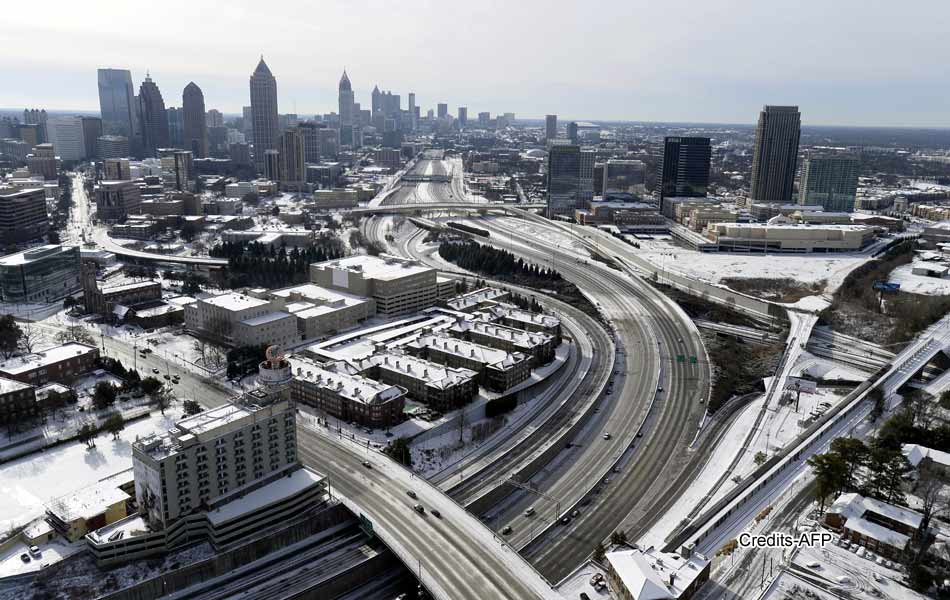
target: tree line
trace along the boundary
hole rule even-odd
[[[302,249],[295,247],[288,252],[286,246],[276,248],[272,245],[265,245],[258,242],[224,242],[213,247],[209,253],[213,258],[228,258],[228,287],[233,288],[255,286],[274,288],[297,284],[309,281],[309,264],[340,258],[344,256],[342,244],[337,238],[321,237],[316,245]]]
[[[552,269],[539,266],[516,257],[509,251],[481,245],[476,242],[470,240],[463,242],[442,242],[439,247],[439,253],[442,258],[459,266],[464,269],[502,279],[526,278],[534,280],[551,281],[561,281],[562,277],[558,272]]]

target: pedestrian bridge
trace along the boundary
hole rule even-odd
[[[420,182],[437,183],[449,183],[452,179],[450,175],[444,174],[432,174],[424,175],[412,173],[402,175],[401,180],[403,182],[416,183]]]

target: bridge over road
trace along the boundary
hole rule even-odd
[[[381,214],[413,213],[419,211],[491,211],[495,210],[507,212],[518,209],[543,209],[546,205],[542,203],[482,203],[460,202],[436,202],[434,203],[418,203],[370,206],[351,209],[350,214],[354,216]]]

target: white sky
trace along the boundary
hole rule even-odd
[[[0,43],[0,108],[97,109],[96,67],[130,68],[136,88],[149,70],[169,106],[181,106],[181,89],[192,79],[204,90],[206,107],[236,113],[248,100],[248,78],[262,52],[278,81],[280,111],[307,114],[336,110],[336,84],[345,65],[360,103],[367,107],[374,83],[402,95],[404,108],[411,90],[424,111],[438,102],[468,106],[470,116],[484,110],[536,117],[553,111],[565,118],[752,123],[762,104],[800,104],[806,124],[948,125],[950,3],[945,0],[797,0],[793,2],[769,0],[481,0],[468,2],[295,0],[245,1],[169,0],[153,3],[107,0],[49,0],[39,3],[4,1]]]

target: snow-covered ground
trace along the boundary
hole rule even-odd
[[[18,459],[0,466],[0,530],[24,524],[45,512],[44,503],[52,499],[89,485],[115,473],[132,467],[132,444],[138,437],[167,431],[181,415],[180,408],[173,407],[163,416],[157,412],[144,419],[128,424],[117,440],[113,440],[110,434],[100,434],[96,439],[96,446],[90,449],[78,442],[68,443],[37,454]]]
[[[912,263],[900,266],[893,270],[888,277],[888,282],[899,283],[902,291],[927,295],[950,295],[950,276],[934,277],[923,275],[918,275],[911,273],[914,267],[928,266],[934,268],[946,268],[948,265],[947,261],[933,260],[923,260],[918,253]]]
[[[608,588],[598,592],[590,583],[591,578],[597,574],[605,578],[607,574],[605,570],[592,561],[587,561],[558,584],[557,591],[562,594],[564,598],[571,599],[579,598],[581,593],[586,593],[591,600],[609,600],[617,597]]]
[[[724,278],[792,278],[806,285],[826,280],[825,293],[833,293],[841,284],[849,272],[870,259],[869,255],[864,253],[818,254],[805,254],[703,253],[674,245],[670,236],[656,236],[652,239],[637,240],[641,248],[636,251],[639,256],[664,269],[680,273],[689,277],[715,283]]]

